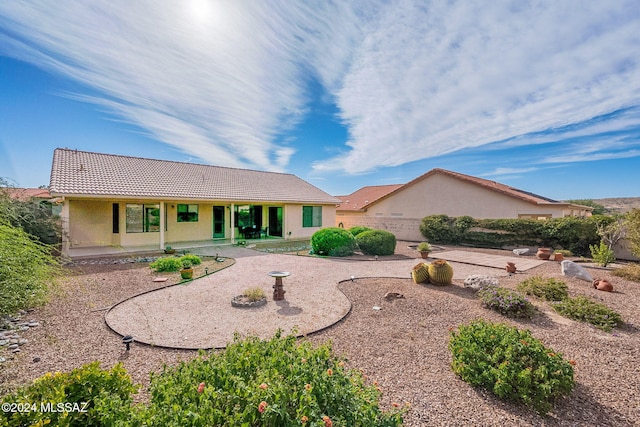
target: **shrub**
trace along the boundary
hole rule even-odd
[[[341,228],[333,227],[328,227],[320,230],[314,233],[311,238],[311,243],[314,253],[319,255],[340,256],[345,256],[352,255],[356,248],[356,242],[354,236],[349,232]]]
[[[371,228],[363,226],[356,226],[349,228],[349,230],[348,231],[355,237],[359,234],[363,232],[372,230]]]
[[[362,252],[363,253],[369,255],[394,255],[396,244],[396,238],[394,234],[384,230],[370,230],[368,231],[363,231],[356,236],[356,242]]]
[[[165,367],[159,375],[152,375],[150,390],[150,405],[140,415],[145,426],[170,426],[189,425],[216,426],[289,426],[300,425],[304,416],[310,425],[363,426],[397,426],[402,424],[401,412],[394,410],[384,413],[378,408],[379,391],[374,386],[366,386],[359,371],[346,369],[343,360],[333,355],[329,343],[315,348],[307,341],[298,343],[294,335],[283,337],[279,331],[272,339],[266,340],[250,337],[241,340],[238,335],[221,353],[200,353],[199,357],[176,366]],[[332,421],[322,422],[323,417],[327,417]]]
[[[625,224],[627,228],[627,236],[626,236],[630,243],[631,252],[636,256],[640,258],[640,209],[637,208],[632,210],[625,215]]]
[[[454,372],[471,385],[486,388],[500,398],[520,402],[533,407],[537,411],[544,414],[550,410],[555,400],[570,393],[575,384],[572,362],[564,360],[562,354],[544,346],[542,342],[532,336],[530,331],[516,328],[503,324],[493,324],[480,320],[461,326],[450,334],[449,349],[453,355],[452,368]]]
[[[578,296],[574,298],[568,298],[563,301],[555,303],[552,306],[555,311],[566,317],[577,321],[589,323],[602,330],[609,331],[614,327],[621,325],[623,322],[621,317],[618,313],[604,305],[596,302],[584,296]]]
[[[196,255],[190,254],[186,254],[182,256],[181,255],[180,259],[182,262],[186,260],[190,261],[192,265],[200,265],[202,261],[200,257]]]
[[[600,265],[604,267],[611,263],[615,261],[615,256],[613,250],[609,248],[607,244],[602,241],[598,246],[594,245],[589,246],[591,253],[593,259]]]
[[[631,281],[640,282],[640,264],[630,264],[623,267],[615,269],[612,272],[613,275],[624,278]]]
[[[517,290],[527,295],[532,295],[548,301],[561,301],[568,297],[568,286],[562,281],[551,278],[546,279],[538,275],[539,276],[534,276],[527,279],[517,285]]]
[[[56,260],[51,254],[51,247],[34,240],[24,231],[0,220],[0,314],[12,314],[21,309],[45,302],[48,285],[60,270]]]
[[[554,254],[560,254],[564,256],[565,257],[569,257],[573,256],[573,253],[569,250],[554,250]]]
[[[254,287],[247,289],[243,292],[243,296],[249,299],[249,301],[254,302],[259,301],[266,297],[266,295],[263,289],[258,287]]]
[[[181,268],[184,269],[191,269],[193,266],[192,262],[188,259],[180,259],[181,263]]]
[[[429,241],[439,243],[447,243],[451,244],[456,242],[456,235],[454,225],[454,219],[446,215],[433,215],[422,218],[420,226],[420,233]]]
[[[535,311],[534,306],[522,295],[508,288],[494,287],[487,287],[478,291],[478,295],[485,306],[496,311],[505,316],[515,318],[531,318]]]
[[[182,267],[182,262],[180,258],[176,257],[161,257],[155,261],[150,264],[151,268],[158,272],[172,272],[179,271]]]
[[[417,247],[417,251],[422,252],[431,252],[432,250],[432,246],[427,242],[420,242]]]
[[[120,414],[130,411],[132,396],[137,390],[123,366],[119,363],[109,370],[100,369],[100,362],[93,362],[67,373],[48,373],[37,379],[31,384],[3,397],[2,402],[28,404],[31,410],[19,412],[5,412],[0,415],[0,421],[4,415],[8,426],[38,425],[88,426],[100,426],[107,425],[103,417],[112,417],[116,415],[102,408],[116,409]],[[63,413],[59,408],[66,409]]]

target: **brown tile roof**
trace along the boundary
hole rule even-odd
[[[397,184],[393,185],[366,186],[349,195],[343,196],[336,196],[341,200],[341,204],[337,208],[338,211],[357,211],[374,202],[397,189],[403,187],[403,184]]]
[[[51,196],[48,189],[34,188],[7,188],[8,194],[10,198],[18,200],[25,201],[29,200],[30,198],[49,199],[51,198]]]
[[[51,194],[57,196],[67,196],[71,195],[140,198],[204,199],[208,200],[293,202],[327,204],[336,204],[340,201],[325,192],[292,174],[277,173],[134,157],[89,152],[59,148],[54,151],[50,185]]]

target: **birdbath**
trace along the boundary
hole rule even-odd
[[[282,278],[290,275],[290,272],[278,271],[272,271],[268,273],[268,275],[275,278],[275,283],[273,287],[274,291],[273,296],[274,301],[284,300],[284,296],[285,292],[283,286]]]

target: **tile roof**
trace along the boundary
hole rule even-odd
[[[396,184],[393,185],[366,186],[346,196],[336,196],[341,200],[341,204],[337,208],[338,211],[357,211],[381,198],[399,188],[404,186],[401,184]]]
[[[54,152],[50,184],[51,195],[66,196],[72,195],[140,198],[207,199],[205,200],[296,202],[305,203],[336,204],[341,201],[334,197],[292,174],[259,171],[117,155],[105,154],[58,148]]]
[[[10,198],[23,201],[27,201],[31,198],[46,199],[50,199],[51,197],[48,189],[34,188],[7,188],[8,194]]]

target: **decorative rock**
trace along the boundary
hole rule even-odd
[[[18,340],[19,339],[13,338],[9,340],[10,344],[18,344]]]
[[[613,287],[611,283],[607,280],[603,279],[594,279],[593,284],[594,288],[601,291],[612,292],[613,292]]]
[[[529,252],[529,248],[517,248],[512,250],[513,253],[519,256],[522,255],[523,255]]]
[[[21,351],[20,348],[15,348],[10,351],[13,353],[19,353]]]
[[[0,346],[4,346],[9,344],[9,340],[5,339],[1,339],[3,340],[0,340]]]
[[[41,360],[41,358],[39,357],[34,357],[33,360],[34,363],[40,362]]]
[[[16,342],[15,344],[11,344],[7,347],[11,350],[18,348],[19,346]]]
[[[568,260],[561,261],[562,274],[569,277],[573,277],[593,283],[593,278],[585,268],[573,262]]]
[[[403,299],[405,298],[403,294],[395,292],[387,292],[384,296],[385,299],[389,301],[397,299]]]
[[[7,359],[1,356],[0,357],[0,363],[4,363],[6,360]]]
[[[267,303],[266,297],[256,301],[248,301],[243,295],[239,295],[231,299],[231,304],[233,307],[244,308],[250,308],[259,307]]]
[[[496,278],[484,275],[479,275],[471,275],[467,277],[464,281],[464,287],[469,288],[475,290],[479,290],[486,287],[493,286],[498,286],[499,284]]]
[[[28,340],[26,339],[19,339],[18,342],[19,345],[24,345],[28,343]]]
[[[37,322],[33,321],[31,322],[26,326],[33,327],[38,327],[40,324]]]

